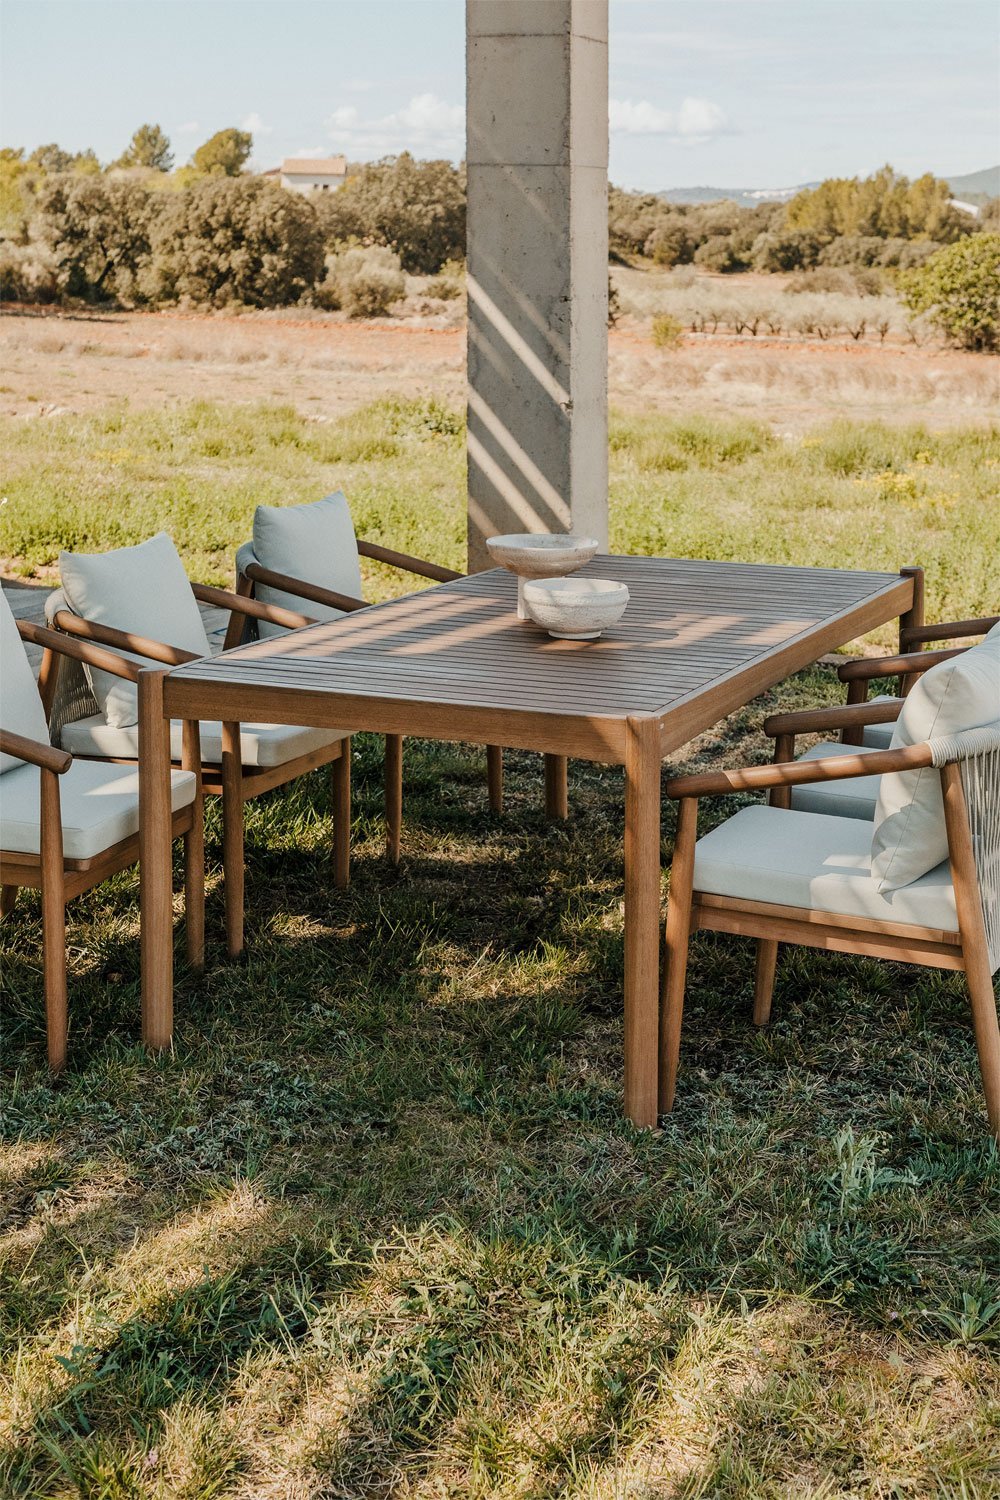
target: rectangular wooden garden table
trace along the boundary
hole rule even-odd
[[[922,603],[914,569],[896,574],[603,555],[582,572],[626,582],[632,598],[622,622],[595,642],[556,641],[533,624],[516,620],[516,580],[503,570],[490,570],[172,670],[144,673],[140,693],[144,725],[155,747],[147,771],[153,787],[166,786],[168,718],[285,723],[501,745],[625,766],[624,1100],[626,1114],[639,1126],[656,1123],[661,899],[660,767],[662,759],[748,701],[830,650],[899,615],[914,624]],[[160,1017],[154,1030],[169,1036],[172,999],[169,823],[151,813],[144,821],[142,900],[145,1014]]]

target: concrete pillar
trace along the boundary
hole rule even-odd
[[[575,530],[607,541],[607,320],[608,0],[467,0],[468,326],[468,551],[470,572],[491,565],[483,540],[494,533]]]

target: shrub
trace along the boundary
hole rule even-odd
[[[952,342],[971,350],[993,350],[1000,344],[1000,234],[979,233],[938,250],[922,267],[911,271],[902,278],[901,289],[905,303],[913,312],[926,314]]]
[[[326,278],[318,289],[320,305],[339,306],[352,317],[372,317],[385,316],[390,306],[405,294],[405,281],[397,254],[383,246],[354,246],[328,257]]]
[[[670,314],[659,314],[652,320],[651,334],[654,345],[659,348],[674,349],[680,346],[683,332],[683,326],[679,320]]]
[[[203,181],[176,195],[165,196],[153,226],[151,268],[142,285],[154,299],[181,299],[216,307],[238,304],[259,307],[276,307],[296,302],[318,281],[323,269],[322,239],[312,203],[302,195],[286,191],[277,184],[261,178],[220,176]]]
[[[821,243],[815,235],[797,231],[766,232],[757,236],[751,248],[752,263],[755,270],[766,272],[780,272],[814,266],[819,258]]]
[[[430,279],[424,289],[426,296],[444,300],[455,300],[463,295],[465,288],[465,265],[463,261],[455,260],[448,260],[442,266],[438,274]]]
[[[56,300],[59,292],[58,269],[54,255],[47,247],[34,241],[22,246],[8,241],[0,241],[0,301],[48,303]]]
[[[397,252],[403,269],[414,274],[436,274],[445,263],[465,256],[466,197],[464,168],[457,168],[447,161],[416,161],[408,152],[365,165],[351,174],[338,192],[321,196],[318,209],[327,249],[349,240],[384,246]]]
[[[727,273],[744,270],[748,263],[736,252],[731,235],[716,234],[711,236],[699,247],[694,256],[695,263],[715,272]]]

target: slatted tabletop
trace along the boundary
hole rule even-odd
[[[337,621],[260,642],[173,671],[166,689],[174,710],[246,719],[247,693],[254,698],[252,717],[458,738],[499,738],[507,744],[604,760],[625,759],[624,720],[637,716],[658,717],[664,754],[785,676],[908,608],[912,584],[900,575],[638,557],[603,556],[583,568],[582,575],[617,579],[629,585],[631,599],[623,620],[595,642],[557,641],[533,624],[516,619],[516,579],[504,570],[492,570],[369,608]]]

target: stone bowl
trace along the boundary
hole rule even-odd
[[[526,579],[559,577],[574,572],[592,559],[600,548],[597,539],[573,534],[527,533],[502,535],[487,539],[486,546],[492,560],[518,576],[518,619],[530,619],[524,603],[524,583]]]
[[[524,602],[531,618],[556,639],[579,640],[595,639],[622,618],[630,598],[627,586],[610,579],[558,577],[526,581],[524,588]]]

